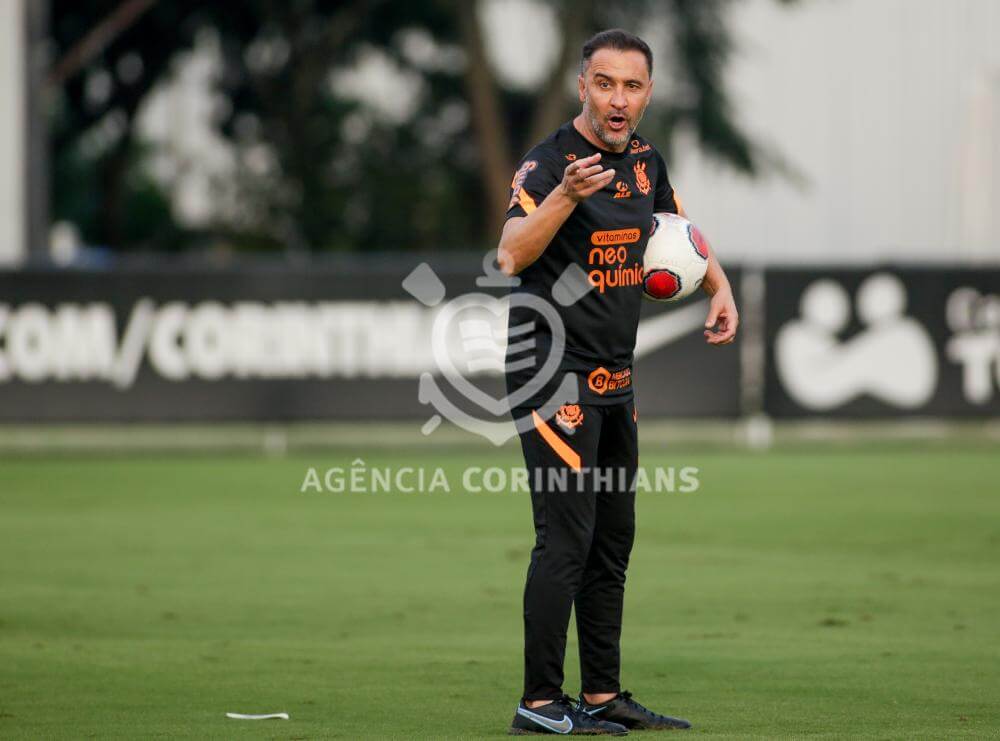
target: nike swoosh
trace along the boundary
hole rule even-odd
[[[601,711],[607,708],[607,706],[602,706],[592,709],[584,709],[587,714],[592,716]]]
[[[638,327],[635,354],[637,358],[653,353],[661,347],[671,343],[698,328],[703,328],[705,317],[707,313],[707,301],[700,301],[695,303],[640,322]]]
[[[524,708],[518,707],[517,712],[520,715],[556,733],[563,734],[569,734],[573,728],[573,723],[569,716],[564,714],[562,719],[558,721],[554,719],[534,713]]]

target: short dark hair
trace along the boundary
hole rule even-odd
[[[652,77],[653,65],[653,54],[648,44],[637,36],[622,29],[609,29],[597,33],[584,43],[582,50],[581,70],[585,69],[594,53],[598,50],[608,48],[620,51],[636,50],[642,53],[646,59],[650,77]]]

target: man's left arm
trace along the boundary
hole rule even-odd
[[[719,346],[731,343],[735,338],[739,321],[739,317],[730,283],[712,248],[706,243],[708,254],[708,264],[702,288],[710,297],[710,305],[704,332],[708,344]],[[657,151],[658,179],[654,203],[654,211],[664,211],[673,212],[684,218],[689,220],[679,198],[670,183],[662,156]]]
[[[739,321],[739,317],[730,283],[712,248],[708,246],[708,264],[702,288],[710,297],[710,305],[704,332],[708,344],[720,346],[731,343],[735,338]]]
[[[712,247],[705,241],[709,253],[706,274],[702,284],[703,290],[711,297],[709,311],[706,321],[704,335],[710,345],[725,345],[734,341],[739,321],[739,317],[730,283]],[[677,202],[677,212],[681,217],[688,218],[678,199]]]

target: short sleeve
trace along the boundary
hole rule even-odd
[[[669,181],[666,165],[661,155],[657,151],[656,155],[657,165],[657,181],[654,199],[654,212],[661,212],[678,213],[679,209],[679,201],[673,188]]]
[[[533,211],[561,181],[561,173],[556,172],[545,152],[538,147],[528,153],[520,163],[511,181],[506,217],[525,216]]]

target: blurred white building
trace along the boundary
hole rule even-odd
[[[872,262],[947,260],[1000,262],[1000,3],[990,0],[807,0],[787,8],[769,0],[753,0],[733,7],[739,50],[728,72],[740,117],[747,130],[769,144],[806,178],[801,188],[778,176],[752,182],[719,169],[698,153],[693,142],[677,149],[672,166],[673,179],[689,213],[698,220],[723,256],[744,261]]]
[[[23,0],[4,0],[0,5],[0,267],[19,262],[23,254],[26,240],[26,205],[25,166],[26,142],[25,70],[26,50],[24,42],[27,28]]]

